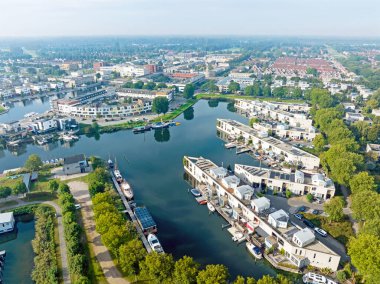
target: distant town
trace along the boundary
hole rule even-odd
[[[380,43],[348,40],[280,39],[274,40],[205,38],[184,39],[142,38],[75,38],[58,40],[46,39],[40,44],[33,41],[5,41],[0,44],[0,231],[0,283],[259,283],[312,283],[379,283],[380,217]],[[28,239],[28,265],[18,264],[20,235]]]

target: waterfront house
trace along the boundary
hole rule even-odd
[[[64,158],[63,165],[63,170],[64,174],[68,175],[82,173],[89,172],[91,168],[84,154],[79,154],[77,155],[76,155]]]
[[[264,197],[260,197],[260,198],[252,200],[251,202],[251,206],[253,210],[257,213],[260,213],[270,208],[270,201],[268,198]]]
[[[281,209],[279,210],[274,212],[270,214],[269,213],[268,220],[269,224],[276,228],[287,228],[289,219],[289,215],[283,210]]]
[[[13,212],[9,212],[5,213],[1,213],[0,216],[0,233],[3,233],[13,231],[15,223]]]
[[[315,236],[313,232],[308,228],[304,228],[293,235],[293,242],[302,248],[314,242],[315,238]]]
[[[254,193],[254,189],[251,186],[247,185],[240,185],[242,186],[238,186],[235,190],[234,193],[239,199],[243,200],[243,199],[247,200],[251,200],[252,197]]]

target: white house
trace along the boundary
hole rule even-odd
[[[294,234],[292,239],[293,243],[294,243],[300,247],[304,247],[314,242],[315,238],[315,236],[313,232],[308,228],[303,228],[303,229]]]
[[[226,188],[230,188],[235,189],[237,188],[240,182],[240,179],[237,177],[233,175],[231,176],[229,176],[222,179],[221,182]]]
[[[243,199],[248,200],[250,200],[254,192],[254,190],[251,186],[247,185],[243,185],[238,187],[237,187],[234,192],[235,196],[240,199],[243,200]]]
[[[268,220],[269,224],[273,226],[275,228],[287,228],[289,219],[289,215],[283,210],[281,209],[279,210],[274,212],[270,214],[269,213]]]
[[[252,200],[251,203],[252,208],[255,212],[259,213],[264,211],[265,210],[270,208],[270,200],[268,198],[264,197],[260,197],[260,198]]]
[[[90,165],[88,164],[87,160],[83,154],[80,154],[76,155],[64,158],[63,166],[63,170],[64,174],[69,175],[73,174],[89,172],[91,169]]]
[[[0,233],[3,233],[13,231],[15,223],[13,212],[9,212],[5,213],[1,213],[0,216]]]

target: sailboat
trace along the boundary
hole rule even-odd
[[[117,166],[116,157],[115,159],[115,163],[114,170],[113,172],[117,182],[120,184],[123,180],[123,178]]]

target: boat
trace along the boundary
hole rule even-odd
[[[200,191],[198,189],[194,188],[189,191],[191,192],[193,196],[198,197],[200,197],[202,195]]]
[[[153,250],[154,251],[158,253],[164,253],[164,251],[157,237],[153,234],[149,234],[147,237],[148,242],[151,247]]]
[[[62,140],[70,142],[71,141],[80,139],[78,138],[80,137],[71,134],[63,134],[61,137]]]
[[[141,126],[139,127],[134,127],[132,131],[134,132],[132,133],[140,133],[145,132],[146,129],[145,126]]]
[[[120,183],[123,181],[123,178],[119,170],[117,169],[115,169],[114,172],[113,172],[117,182]]]
[[[336,284],[338,283],[322,275],[317,274],[310,272],[306,273],[308,274],[304,274],[302,279],[304,284]]]
[[[26,114],[25,113],[24,118],[27,118],[32,117],[39,114],[35,112],[31,112]]]
[[[111,170],[114,166],[113,161],[110,159],[108,159],[107,164],[108,162],[108,166]]]
[[[168,128],[170,124],[168,123],[160,122],[158,122],[151,125],[152,130],[153,129],[157,129]]]
[[[248,250],[254,257],[258,259],[262,259],[262,253],[260,249],[260,248],[249,242],[248,243],[247,241],[246,246]]]
[[[209,211],[214,212],[215,212],[216,209],[215,208],[209,201],[207,204],[207,208],[208,206]]]
[[[237,230],[232,238],[233,241],[236,242],[244,238],[244,236],[243,232],[239,231],[238,232]]]
[[[237,145],[233,142],[232,142],[225,144],[225,148],[228,149],[235,148],[236,146]]]
[[[133,190],[132,189],[128,182],[125,180],[122,181],[120,186],[122,191],[124,195],[128,200],[132,200],[134,196]]]

